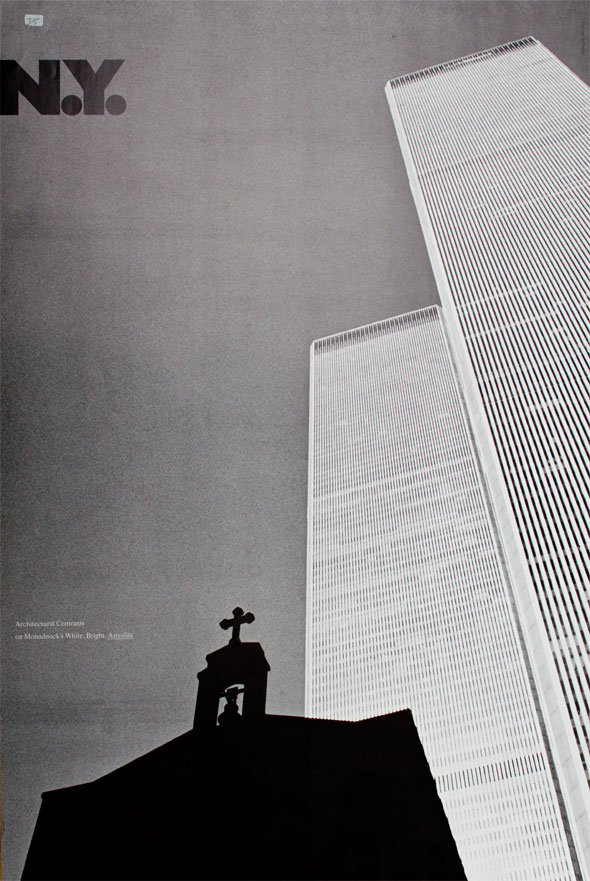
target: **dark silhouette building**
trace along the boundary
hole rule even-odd
[[[345,722],[265,714],[266,679],[270,668],[259,643],[240,643],[239,626],[245,620],[241,609],[235,609],[233,619],[221,623],[234,629],[229,645],[207,656],[207,667],[200,672],[194,729],[92,783],[43,793],[41,809],[23,873],[23,881],[101,879],[301,879],[465,879],[463,869],[409,710],[357,722]],[[218,716],[220,699],[227,700],[223,712]]]

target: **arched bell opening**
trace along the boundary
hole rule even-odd
[[[235,683],[224,690],[220,697],[218,707],[221,711],[217,718],[217,724],[223,727],[234,724],[238,724],[242,720],[243,704],[243,700],[245,689],[243,683]]]

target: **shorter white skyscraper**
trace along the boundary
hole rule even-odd
[[[571,881],[576,875],[512,602],[512,596],[439,307],[433,307],[316,341],[311,351],[311,372],[306,701],[306,715],[354,720],[410,707],[470,881]]]

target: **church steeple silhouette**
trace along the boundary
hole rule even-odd
[[[255,616],[250,612],[246,613],[239,607],[235,607],[232,619],[223,619],[220,623],[220,627],[225,630],[232,628],[232,635],[228,644],[222,648],[206,656],[207,667],[198,673],[199,682],[193,728],[195,732],[200,733],[216,726],[218,719],[219,701],[225,697],[228,702],[222,716],[227,715],[223,724],[241,717],[246,721],[259,719],[265,715],[266,705],[267,679],[270,667],[260,644],[256,642],[242,642],[240,638],[240,629],[243,624],[254,622]],[[242,714],[240,717],[235,700],[238,694],[243,694]]]

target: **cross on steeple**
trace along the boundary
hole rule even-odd
[[[240,628],[243,623],[251,623],[256,619],[252,612],[244,613],[242,608],[236,607],[232,613],[234,618],[228,619],[223,619],[220,623],[220,627],[225,630],[226,630],[232,627],[232,635],[229,643],[240,643]]]

